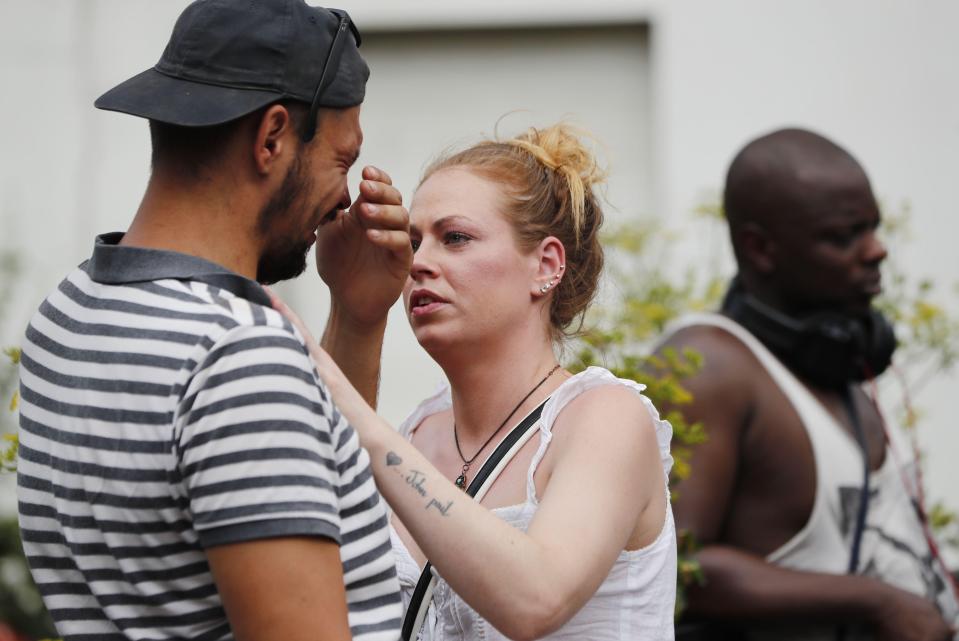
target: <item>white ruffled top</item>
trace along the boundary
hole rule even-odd
[[[662,530],[654,542],[644,548],[621,552],[599,589],[577,614],[560,629],[542,639],[549,641],[631,641],[640,639],[652,641],[671,641],[674,637],[673,625],[676,579],[676,535],[671,508],[668,503]],[[641,393],[646,387],[631,380],[618,378],[603,367],[591,367],[567,380],[554,391],[544,408],[538,423],[540,442],[527,474],[527,497],[524,503],[492,509],[493,513],[516,528],[526,531],[538,507],[534,481],[534,474],[552,439],[552,427],[557,417],[570,401],[588,390],[605,385],[623,385],[639,394],[653,421],[664,474],[667,479],[672,465],[672,458],[669,451],[672,429],[668,422],[661,419],[652,402]],[[447,583],[439,576],[431,606],[419,636],[419,641],[509,641],[452,591]],[[391,536],[405,608],[409,603],[421,570],[392,526]],[[449,409],[452,405],[450,389],[446,384],[438,392],[423,401],[398,429],[407,439],[426,417]]]

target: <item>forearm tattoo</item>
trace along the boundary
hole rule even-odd
[[[426,510],[433,508],[443,516],[448,517],[453,501],[449,501],[444,504],[435,498],[429,495],[424,485],[426,480],[426,476],[423,472],[411,469],[406,473],[398,468],[403,463],[403,459],[396,452],[390,451],[386,454],[386,464],[388,468],[392,468],[396,474],[422,498],[428,498],[428,502],[424,505]]]

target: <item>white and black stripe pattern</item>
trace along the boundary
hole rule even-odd
[[[313,369],[300,336],[266,301],[253,282],[227,289],[189,278],[189,271],[216,270],[211,264],[178,254],[113,246],[100,241],[91,261],[69,275],[41,306],[25,333],[21,368],[21,438],[18,485],[21,532],[31,570],[61,635],[68,641],[139,639],[231,639],[231,633],[203,553],[204,547],[275,536],[322,536],[340,543],[353,639],[393,641],[398,636],[401,605],[389,541],[385,507],[374,486],[367,453],[359,445],[357,435],[335,409]],[[177,278],[144,278],[143,260],[159,275]],[[217,273],[218,284],[241,278]]]

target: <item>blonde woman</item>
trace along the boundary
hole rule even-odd
[[[570,127],[558,125],[503,141],[486,141],[430,166],[410,205],[411,237],[415,253],[403,299],[416,339],[445,372],[450,385],[421,403],[398,432],[374,414],[314,343],[314,357],[338,405],[351,422],[371,455],[377,485],[392,508],[393,541],[401,584],[408,599],[427,558],[441,576],[420,639],[450,641],[524,639],[636,641],[673,639],[676,559],[675,533],[667,490],[670,430],[637,384],[594,366],[574,376],[557,362],[558,346],[594,298],[604,258],[598,235],[603,216],[593,187],[603,178],[590,151]],[[478,503],[461,491],[507,432],[545,400],[532,437],[508,464]]]

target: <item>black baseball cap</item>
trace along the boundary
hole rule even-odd
[[[346,108],[362,103],[370,70],[359,53],[360,35],[345,11],[308,6],[303,0],[198,0],[189,5],[178,18],[169,41],[157,65],[114,87],[94,101],[97,108],[125,113],[175,125],[191,127],[212,126],[232,121],[278,100],[292,99],[311,105],[309,128],[303,138],[312,138],[316,111],[319,107]]]

